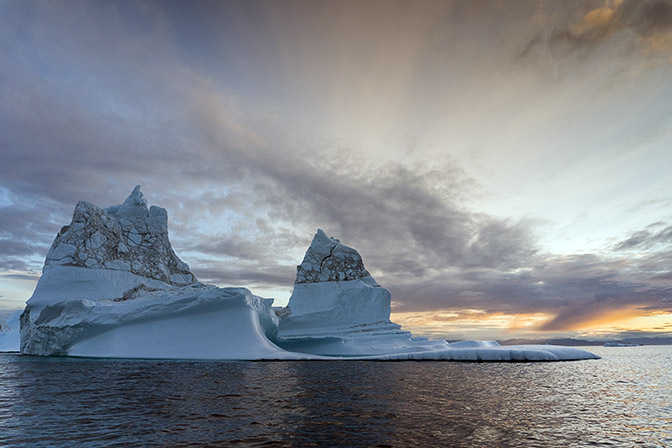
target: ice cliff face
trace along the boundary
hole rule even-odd
[[[221,288],[199,284],[143,292],[128,300],[84,299],[65,300],[44,305],[27,307],[21,318],[21,353],[34,355],[135,358],[227,359],[276,359],[280,357],[297,358],[285,353],[271,342],[277,331],[277,319],[272,312],[268,301],[254,295],[245,288]]]
[[[164,208],[153,206],[149,208],[138,185],[130,195],[122,204],[103,209],[97,207],[89,202],[81,201],[76,205],[72,221],[69,225],[62,228],[47,254],[43,273],[55,266],[73,266],[91,269],[102,269],[124,271],[150,279],[158,280],[171,285],[186,285],[196,282],[196,278],[189,270],[189,266],[178,258],[172,249],[168,238],[167,221],[167,213]]]

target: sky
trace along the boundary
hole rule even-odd
[[[598,339],[634,336],[672,336],[672,55],[672,2],[664,1],[289,1],[67,1],[0,0],[0,310],[21,309],[39,278],[45,254],[59,229],[69,223],[78,199],[104,207],[120,203],[139,183],[149,203],[167,208],[172,246],[200,280],[224,286],[243,286],[284,306],[290,296],[296,268],[318,227],[359,251],[370,273],[392,293],[392,320],[420,335],[450,338],[576,337]]]

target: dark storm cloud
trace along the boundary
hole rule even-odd
[[[31,241],[27,242],[18,241],[0,238],[0,257],[21,256],[37,255],[42,253],[43,245],[35,244]]]
[[[231,235],[224,235],[220,237],[214,238],[210,242],[199,239],[201,242],[192,246],[188,246],[183,249],[204,254],[210,254],[235,258],[241,260],[259,260],[268,254],[267,248],[263,245],[265,241],[261,243],[249,240],[232,238]]]
[[[0,270],[27,271],[38,272],[41,266],[41,262],[58,230],[63,224],[58,222],[67,219],[67,215],[62,215],[54,210],[56,202],[52,201],[47,198],[31,195],[16,196],[4,190],[4,204],[0,205]]]
[[[655,34],[672,30],[672,2],[665,0],[626,0],[616,7],[617,20],[623,24],[623,26],[633,30],[638,34],[644,36],[649,36]]]
[[[305,245],[309,238],[309,234],[300,237],[289,231],[270,229],[262,230],[265,224],[263,220],[258,219],[253,224],[258,233],[253,236],[245,236],[235,229],[230,231],[226,234],[214,235],[204,235],[193,238],[194,242],[185,240],[182,250],[199,253],[234,258],[239,260],[258,261],[266,259],[274,261],[283,255],[275,252],[285,249]]]
[[[380,260],[380,268],[392,273],[422,271],[428,268],[464,265],[515,266],[520,258],[525,258],[535,251],[526,223],[510,222],[472,213],[460,204],[470,194],[475,183],[452,163],[419,164],[411,166],[393,163],[371,166],[351,153],[341,156],[315,151],[307,157],[303,155],[273,161],[250,159],[243,166],[252,167],[256,174],[254,195],[260,207],[271,208],[271,215],[288,222],[309,224],[313,223],[311,231],[319,227],[359,248],[364,255]]]
[[[357,248],[374,269],[391,275],[420,276],[432,271],[461,266],[482,266],[494,268],[516,267],[525,262],[535,251],[528,224],[496,219],[487,215],[471,213],[459,204],[473,187],[473,181],[451,162],[436,166],[407,166],[399,164],[385,164],[373,170],[353,155],[343,158],[333,155],[313,153],[319,164],[312,162],[310,157],[292,156],[290,152],[285,158],[268,163],[263,159],[237,154],[237,169],[254,173],[253,181],[236,186],[247,190],[248,204],[236,204],[237,212],[250,215],[256,210],[269,210],[267,215],[305,230],[305,234],[266,229],[267,221],[257,219],[256,224],[261,231],[251,237],[245,228],[231,230],[226,234],[215,237],[198,237],[196,244],[183,240],[182,249],[223,257],[233,257],[240,261],[257,260],[261,268],[267,259],[283,258],[283,251],[293,250],[297,257],[287,261],[292,267],[298,264],[316,228],[321,227],[328,233]],[[185,205],[196,210],[205,210],[206,204]]]

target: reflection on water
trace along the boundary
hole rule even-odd
[[[0,355],[0,446],[50,447],[55,446],[119,447],[140,446],[405,446],[547,447],[552,446],[672,446],[672,347],[594,348],[604,359],[566,363],[514,364],[427,362],[207,362],[50,359]]]

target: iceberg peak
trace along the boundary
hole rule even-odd
[[[63,227],[55,239],[46,257],[43,273],[56,266],[71,266],[92,269],[124,271],[143,277],[160,281],[172,285],[184,285],[196,282],[196,278],[190,271],[188,265],[178,258],[172,249],[168,236],[166,210],[152,205],[149,209],[138,184],[122,204],[103,209],[85,201],[79,201],[76,205],[70,225]]]
[[[318,229],[306,253],[302,264],[297,267],[297,275],[293,292],[288,305],[289,314],[281,320],[280,335],[285,338],[314,337],[325,332],[335,332],[339,337],[359,332],[362,325],[376,327],[378,332],[399,334],[399,326],[390,322],[391,296],[388,290],[379,286],[364,267],[361,257],[355,249],[344,245],[336,238],[328,237],[324,231]]]
[[[144,198],[144,196],[141,190],[141,185],[136,185],[133,190],[128,197],[124,201],[123,205],[131,205],[147,207],[147,202]]]
[[[365,268],[360,254],[354,249],[344,245],[336,238],[328,237],[322,229],[318,229],[306,253],[302,262],[297,268],[297,273],[295,284],[344,281],[355,280],[370,277],[369,273]]]

